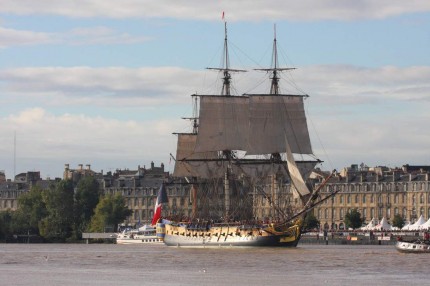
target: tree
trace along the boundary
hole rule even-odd
[[[80,239],[81,235],[88,227],[96,207],[99,202],[100,193],[98,181],[94,177],[88,176],[80,180],[77,186],[74,203],[74,239]]]
[[[351,228],[355,229],[362,226],[363,220],[360,213],[357,209],[353,209],[345,215],[345,217],[344,221],[347,228]]]
[[[319,227],[320,223],[318,219],[315,216],[313,212],[309,212],[306,216],[304,222],[304,228],[307,229],[314,229]]]
[[[116,195],[109,194],[101,198],[95,210],[95,213],[91,220],[90,227],[90,231],[95,232],[104,232],[106,227],[112,226],[114,229],[114,231],[117,231],[117,225],[123,221],[132,214],[131,210],[127,208],[124,198],[118,193],[114,194]]]
[[[27,234],[27,232],[31,232],[33,234],[39,235],[39,222],[47,216],[47,211],[45,203],[42,194],[43,190],[37,186],[33,186],[29,192],[22,195],[18,198],[18,206],[17,210],[13,212],[12,217],[11,231],[16,234]]]
[[[404,225],[405,223],[403,218],[400,214],[396,214],[393,219],[393,227],[398,227],[400,230]]]
[[[12,215],[10,210],[5,210],[7,211],[1,211],[0,214],[0,241],[4,241],[8,238],[7,237],[11,235],[10,228],[11,223],[12,219]]]
[[[57,184],[42,192],[43,201],[46,203],[47,215],[44,219],[42,219],[39,225],[40,234],[44,237],[50,240],[63,241],[71,237],[72,231],[73,221],[74,192],[72,180],[60,180]]]

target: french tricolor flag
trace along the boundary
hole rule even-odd
[[[155,225],[160,218],[161,217],[162,205],[163,203],[167,203],[168,201],[165,185],[163,182],[162,185],[160,187],[155,205],[154,211],[154,215],[152,220],[151,225]]]

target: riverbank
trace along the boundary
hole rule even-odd
[[[324,232],[310,232],[302,234],[300,242],[302,244],[343,245],[394,245],[400,237],[405,240],[407,240],[419,238],[423,238],[424,232]]]

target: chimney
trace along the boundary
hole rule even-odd
[[[83,168],[83,164],[78,164],[79,170],[82,170]]]
[[[69,164],[65,164],[65,169],[66,171],[69,170]]]
[[[87,170],[91,170],[91,165],[89,164],[86,165],[87,169]]]

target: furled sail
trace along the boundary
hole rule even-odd
[[[244,96],[206,96],[200,96],[199,127],[195,151],[196,152],[222,151],[227,150],[246,150],[249,126],[249,118],[248,97]]]
[[[250,111],[249,127],[252,132],[250,132],[249,148],[247,150],[247,154],[252,155],[264,154],[281,153],[285,152],[285,141],[284,136],[287,136],[292,153],[305,154],[312,154],[312,150],[307,125],[304,109],[303,96],[281,95],[249,95]]]

